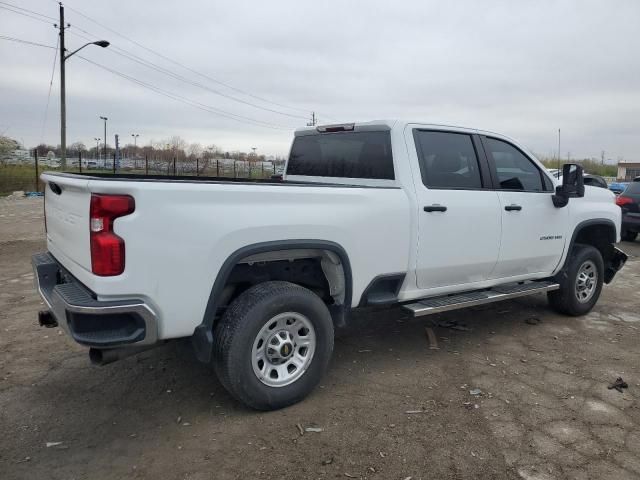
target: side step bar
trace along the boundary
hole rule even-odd
[[[556,290],[560,288],[559,284],[549,281],[536,281],[527,283],[504,285],[485,290],[473,291],[463,293],[433,297],[417,301],[418,302],[403,305],[403,308],[412,312],[414,317],[427,315],[479,305],[486,304],[519,297]]]

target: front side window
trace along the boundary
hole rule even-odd
[[[414,136],[424,185],[430,188],[453,189],[469,189],[482,188],[482,184],[477,155],[470,135],[458,133],[414,130]]]
[[[493,158],[498,179],[500,189],[511,190],[516,190],[540,192],[549,190],[549,183],[535,164],[520,151],[509,143],[493,138],[488,137],[485,139],[487,148]]]
[[[379,179],[394,180],[394,171],[390,135],[388,131],[378,132],[354,132],[334,133],[300,136],[296,137],[293,143],[287,169],[287,175],[293,175],[342,178]]]

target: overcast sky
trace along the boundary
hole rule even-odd
[[[596,1],[376,1],[251,1],[69,0],[65,18],[72,25],[66,38],[69,51],[87,42],[82,36],[110,41],[115,48],[88,47],[78,55],[198,105],[259,121],[260,125],[230,119],[166,97],[76,57],[67,62],[67,107],[68,143],[79,140],[91,145],[94,137],[104,137],[100,115],[109,117],[108,136],[110,145],[116,132],[128,142],[132,133],[140,133],[139,145],[178,134],[190,142],[218,145],[228,150],[256,148],[260,154],[286,154],[294,127],[303,125],[313,109],[322,123],[387,118],[403,118],[481,128],[512,136],[542,156],[551,156],[557,151],[557,129],[562,128],[562,157],[599,157],[603,149],[608,159],[640,160],[640,2],[636,0]],[[55,50],[0,40],[0,130],[32,147],[40,141],[59,144],[59,73],[57,66],[44,133],[42,128]],[[49,19],[42,22],[0,8],[0,34],[54,46],[58,36]],[[5,0],[10,3],[54,18],[59,14],[55,0]],[[169,76],[124,57],[122,53],[140,58],[169,71]],[[214,93],[215,91],[264,108],[258,108]],[[161,58],[118,34],[167,57]],[[191,72],[167,59],[191,68]]]

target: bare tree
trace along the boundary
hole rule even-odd
[[[203,152],[203,148],[201,144],[199,143],[192,143],[188,146],[187,151],[188,157],[193,160],[194,159],[199,158],[201,157]]]
[[[0,136],[0,164],[5,165],[7,160],[8,155],[13,151],[19,148],[19,143],[15,140],[4,136]]]

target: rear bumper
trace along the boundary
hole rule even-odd
[[[80,344],[96,348],[109,348],[125,346],[137,346],[152,345],[158,341],[157,317],[153,310],[142,300],[134,299],[111,301],[101,301],[96,299],[94,294],[64,269],[49,252],[32,255],[32,260],[37,290],[60,326]]]

